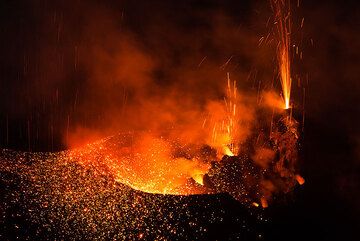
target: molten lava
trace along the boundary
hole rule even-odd
[[[69,152],[70,157],[80,160],[81,164],[88,166],[90,168],[95,168],[113,176],[116,181],[129,186],[137,190],[150,193],[185,195],[207,193],[206,188],[202,186],[202,176],[206,173],[210,166],[195,157],[188,159],[182,156],[178,156],[181,148],[178,143],[169,141],[159,137],[155,136],[150,133],[142,133],[132,134],[131,133],[117,135]]]

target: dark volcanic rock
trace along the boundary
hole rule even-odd
[[[255,197],[259,194],[257,192],[259,184],[259,176],[260,170],[254,164],[252,160],[245,155],[241,156],[224,156],[220,162],[213,162],[210,171],[205,175],[204,180],[205,185],[217,192],[224,192],[228,193],[236,199],[244,203],[250,202]]]

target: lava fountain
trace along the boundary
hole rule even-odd
[[[271,0],[273,11],[275,15],[277,33],[279,41],[277,48],[278,67],[280,74],[280,80],[282,88],[282,92],[284,100],[285,110],[290,108],[291,81],[290,55],[289,51],[290,51],[291,22],[290,1],[286,0]]]

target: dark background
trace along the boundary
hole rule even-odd
[[[90,37],[83,26],[89,23],[88,19],[96,18],[97,7],[116,16],[103,21],[111,21],[111,24],[130,31],[141,44],[143,49],[148,49],[151,56],[158,56],[157,69],[152,74],[158,78],[162,86],[172,74],[160,70],[177,67],[189,68],[199,62],[203,52],[216,63],[224,63],[229,56],[235,55],[236,61],[244,66],[241,70],[229,69],[235,72],[252,72],[256,67],[261,77],[261,70],[254,58],[260,57],[244,54],[241,47],[217,45],[211,38],[212,18],[218,11],[245,28],[255,39],[267,34],[265,24],[271,13],[268,1],[146,1],[0,1],[0,144],[2,148],[36,151],[54,151],[66,148],[63,137],[68,130],[80,123],[88,127],[92,126],[93,117],[77,109],[77,103],[95,97],[86,91],[89,72],[86,68],[86,61],[81,62],[81,51],[85,52],[90,43],[97,40]],[[360,153],[359,105],[360,99],[359,64],[359,4],[355,1],[316,1],[304,0],[294,14],[296,19],[305,18],[304,28],[295,33],[295,43],[302,43],[303,59],[294,69],[301,72],[302,83],[300,87],[294,84],[294,98],[305,89],[305,122],[301,152],[301,171],[306,181],[305,185],[297,188],[287,202],[276,204],[265,211],[272,221],[264,227],[265,240],[313,239],[318,240],[358,240],[360,201],[359,187]],[[195,42],[199,39],[211,39],[202,41],[199,56],[191,54],[193,49],[186,50],[191,43],[193,33]],[[163,32],[187,35],[186,41],[176,40],[162,36]],[[193,62],[184,64],[184,55],[194,56]]]

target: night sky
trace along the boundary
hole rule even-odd
[[[259,46],[259,39],[271,30],[267,24],[271,11],[269,1],[241,1],[192,0],[176,1],[149,0],[125,1],[58,1],[33,0],[29,1],[0,1],[0,147],[20,151],[57,151],[66,149],[76,144],[106,136],[112,132],[132,129],[143,130],[153,113],[135,115],[133,111],[127,109],[138,105],[139,96],[150,101],[159,101],[157,97],[176,89],[200,105],[205,97],[219,96],[218,90],[227,72],[239,81],[239,87],[248,92],[256,90],[261,79],[261,88],[267,88],[273,85],[280,90],[279,83],[274,84],[274,43]],[[302,0],[298,9],[292,0],[294,22],[293,41],[303,51],[303,60],[294,60],[293,73],[302,80],[293,80],[293,102],[300,107],[298,115],[302,119],[304,103],[305,119],[300,148],[300,172],[307,182],[263,212],[270,221],[265,224],[254,225],[261,235],[260,240],[358,240],[360,224],[360,181],[360,116],[359,45],[360,5],[355,1],[318,1]],[[242,207],[229,197],[225,197],[223,203],[230,216],[243,215]],[[230,222],[228,228],[220,224],[213,226],[213,233],[219,232],[218,240],[229,239],[227,233],[236,230],[236,224]],[[299,24],[304,16],[304,26],[300,29]],[[223,66],[230,57],[230,64]],[[132,93],[125,97],[124,91]],[[229,210],[236,210],[233,215]],[[306,93],[303,101],[304,88]]]

